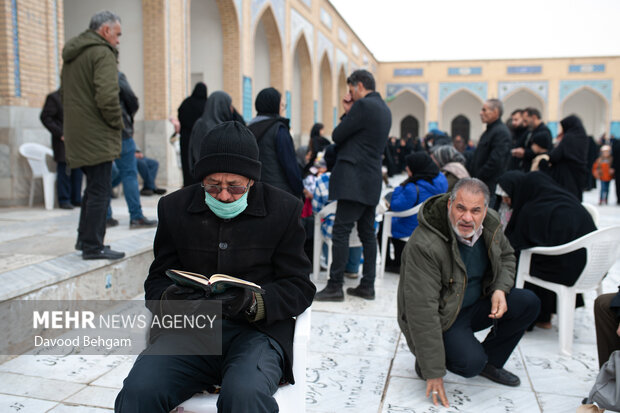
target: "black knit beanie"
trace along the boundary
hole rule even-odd
[[[259,160],[259,151],[254,134],[246,127],[237,121],[231,121],[222,123],[211,129],[201,144],[200,157],[194,168],[194,177],[201,182],[208,175],[215,173],[233,173],[247,177],[256,181],[260,180],[261,170],[261,164]]]
[[[258,115],[279,115],[280,111],[281,95],[275,88],[271,87],[264,89],[260,91],[256,97],[255,103],[255,107]]]

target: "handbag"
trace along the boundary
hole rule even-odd
[[[616,411],[620,411],[620,350],[615,350],[607,361],[602,367],[590,392],[588,399],[588,403],[595,403],[601,408]]]

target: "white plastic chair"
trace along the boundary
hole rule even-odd
[[[323,243],[327,244],[328,257],[327,258],[327,268],[330,268],[332,260],[332,256],[331,252],[332,248],[332,241],[331,237],[324,237],[321,230],[321,224],[323,219],[330,214],[335,214],[337,207],[337,201],[333,201],[325,206],[315,215],[314,226],[313,253],[313,271],[312,276],[315,281],[317,280],[320,272],[320,257]],[[357,228],[357,224],[355,224],[351,232],[349,240],[349,247],[355,247],[362,246],[361,240],[359,238]]]
[[[599,216],[599,212],[597,208],[593,205],[585,202],[582,202],[582,206],[586,209],[591,216],[595,225],[598,227]]]
[[[41,178],[43,187],[44,197],[45,209],[49,210],[53,209],[54,203],[54,185],[57,175],[49,170],[46,161],[46,155],[53,156],[53,150],[43,145],[36,143],[24,143],[19,148],[19,153],[26,158],[32,171],[32,177],[30,185],[29,207],[32,207],[34,194],[35,179]]]
[[[379,279],[383,277],[385,270],[385,265],[387,257],[387,252],[389,248],[388,241],[389,237],[392,237],[392,217],[409,217],[417,214],[423,203],[421,203],[405,211],[387,211],[384,213],[382,239],[381,246],[381,269],[378,275]],[[402,238],[397,238],[403,241],[408,241],[409,237],[404,237]]]
[[[557,312],[559,323],[559,336],[560,354],[571,355],[572,349],[575,303],[576,294],[598,289],[600,296],[602,280],[616,260],[620,246],[620,226],[614,226],[595,231],[566,244],[548,247],[535,247],[527,249],[521,251],[516,280],[516,287],[522,289],[525,281],[557,293]],[[585,267],[574,285],[570,287],[542,280],[529,274],[532,254],[549,255],[561,255],[577,250],[585,247],[587,256]]]
[[[311,319],[311,309],[309,306],[302,314],[297,317],[295,327],[293,347],[293,373],[295,380],[295,385],[288,384],[280,387],[276,392],[274,396],[279,407],[280,413],[305,413],[306,409],[305,404],[306,378],[307,354],[307,344],[310,335]],[[216,405],[218,394],[203,393],[199,393],[184,402],[176,408],[176,412],[181,413],[217,413],[217,409]]]

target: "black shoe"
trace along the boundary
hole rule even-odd
[[[93,252],[83,252],[82,256],[83,260],[88,260],[105,259],[114,260],[123,258],[126,254],[123,252],[115,251],[109,248],[104,247],[102,250]]]
[[[119,225],[119,221],[113,218],[108,218],[110,219],[106,219],[106,228],[114,227]]]
[[[162,195],[166,193],[167,191],[167,189],[161,188],[155,188],[153,191],[154,193],[158,195]]]
[[[390,265],[386,265],[385,270],[385,272],[400,274],[400,266]]]
[[[415,371],[417,375],[420,379],[425,380],[423,376],[422,375],[421,370],[418,363],[417,359],[416,358],[415,365]]]
[[[81,240],[78,240],[75,245],[75,250],[82,251],[83,249],[83,244]],[[111,248],[110,245],[104,245],[104,249],[109,249]]]
[[[323,290],[317,293],[314,298],[314,301],[327,301],[340,302],[344,301],[344,294],[341,286],[334,286],[328,284]]]
[[[588,397],[586,397],[583,399],[582,400],[581,404],[583,405],[588,404]]]
[[[140,191],[140,193],[141,195],[146,196],[152,196],[154,193],[154,191],[150,189],[144,188]]]
[[[81,202],[71,202],[71,203],[74,207],[79,208],[81,207]]]
[[[481,376],[486,378],[497,383],[509,386],[515,387],[520,385],[520,381],[519,377],[513,374],[502,368],[497,368],[487,363],[480,375]]]
[[[142,218],[130,221],[130,229],[136,229],[147,228],[156,227],[158,222],[156,221],[158,220],[150,220],[145,217],[142,217]]]
[[[374,287],[368,287],[360,285],[358,287],[352,288],[347,288],[347,294],[362,298],[369,300],[374,300],[375,298],[375,292]]]
[[[64,204],[59,204],[59,208],[62,209],[72,210],[74,208],[72,204],[68,203],[62,203]]]

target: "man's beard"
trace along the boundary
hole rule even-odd
[[[459,230],[459,224],[462,223],[469,224],[468,222],[461,220],[456,221],[456,225],[452,224],[452,221],[450,221],[452,227],[454,232],[463,238],[467,239],[473,237],[475,234],[477,229],[475,224],[476,223],[472,221],[471,225],[473,227],[471,232],[465,235],[461,234]]]

